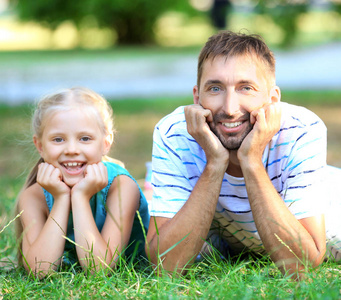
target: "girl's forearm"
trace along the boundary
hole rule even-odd
[[[88,268],[94,267],[94,272],[100,266],[106,268],[112,264],[113,254],[109,247],[108,243],[103,238],[96,225],[88,200],[77,197],[77,200],[72,200],[72,205],[75,237],[76,248],[78,259],[82,266]]]
[[[45,276],[49,270],[54,270],[59,266],[65,245],[65,239],[67,228],[68,219],[70,211],[70,205],[67,201],[61,202],[55,201],[55,204],[52,209],[41,232],[31,245],[23,248],[23,254],[24,266],[28,271],[32,271],[39,277]]]

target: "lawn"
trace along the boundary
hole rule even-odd
[[[329,261],[317,269],[309,271],[306,279],[298,283],[291,280],[287,277],[283,277],[268,258],[258,259],[249,254],[242,257],[224,261],[214,258],[198,263],[183,277],[156,276],[147,265],[133,266],[122,262],[118,269],[111,271],[108,276],[100,272],[94,275],[89,275],[68,270],[54,274],[40,281],[27,276],[21,269],[13,268],[15,261],[15,241],[13,223],[5,227],[13,217],[12,212],[16,196],[19,192],[28,171],[37,158],[34,150],[29,128],[31,108],[28,104],[14,107],[0,105],[0,231],[0,254],[2,266],[0,268],[0,299],[42,298],[53,299],[100,299],[124,298],[153,299],[186,298],[253,299],[263,298],[268,299],[341,299],[341,264]],[[116,116],[115,120],[117,131],[115,144],[110,155],[123,161],[133,176],[138,179],[143,179],[145,172],[145,163],[151,160],[152,140],[152,132],[157,121],[176,107],[192,101],[188,99],[155,99],[151,100],[137,99],[111,102]],[[324,120],[328,128],[328,163],[341,167],[341,117],[341,92],[321,92],[312,93],[304,92],[283,92],[283,99],[289,102],[307,106]]]

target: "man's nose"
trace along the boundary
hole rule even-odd
[[[233,116],[236,112],[238,112],[240,107],[239,103],[239,99],[237,94],[233,91],[226,91],[224,98],[225,98],[224,100],[223,109],[226,114],[229,115]]]

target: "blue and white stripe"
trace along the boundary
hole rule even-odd
[[[299,219],[321,214],[321,200],[324,196],[321,186],[322,173],[326,164],[326,128],[322,121],[312,112],[302,107],[282,103],[282,119],[281,128],[268,145],[263,154],[263,163],[274,186],[291,212]],[[181,208],[189,197],[197,181],[205,168],[206,158],[204,151],[188,133],[184,113],[184,107],[179,107],[172,113],[161,120],[156,126],[154,131],[152,184],[154,192],[150,208],[150,215],[172,218]],[[253,250],[262,246],[253,218],[243,178],[235,178],[225,173],[216,212],[216,219],[220,221],[232,237]]]

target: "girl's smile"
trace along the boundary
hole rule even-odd
[[[82,162],[64,162],[60,164],[65,168],[66,172],[67,173],[71,175],[78,175],[83,173],[86,166],[86,164]]]

